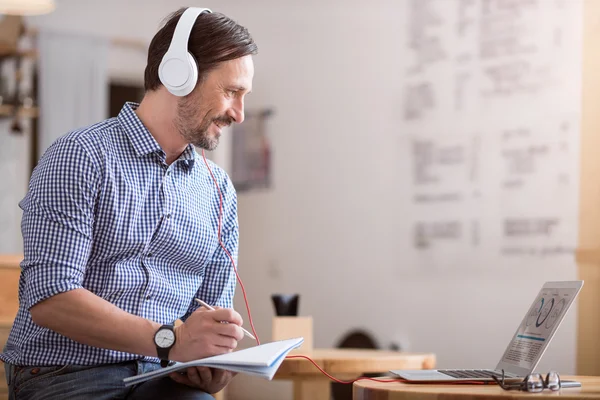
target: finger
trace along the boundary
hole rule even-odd
[[[215,345],[214,345],[210,347],[211,350],[213,355],[220,355],[230,353],[233,351],[232,349],[227,347]]]
[[[211,382],[213,378],[211,369],[207,367],[197,367],[196,370],[198,372],[201,379],[204,383],[208,384]]]
[[[192,382],[195,387],[202,387],[203,381],[203,379],[196,368],[194,367],[186,368],[187,376],[191,382]]]
[[[169,374],[169,377],[176,382],[180,384],[183,384],[189,386],[194,386],[192,382],[189,379],[186,374],[182,374],[178,372],[174,372]]]
[[[238,347],[238,341],[234,338],[227,336],[219,335],[215,337],[214,346],[224,347],[228,349],[233,350]]]
[[[240,328],[242,327],[238,327],[238,329],[236,329],[236,332],[234,337],[238,342],[244,339],[245,335],[244,331]]]
[[[217,369],[211,368],[212,372],[213,382],[223,383],[224,382],[231,376],[230,371],[228,371],[221,369]]]
[[[221,346],[215,346],[215,348],[217,348],[221,355],[222,354],[227,354],[233,352],[234,350],[230,348]]]
[[[237,341],[241,341],[244,337],[244,333],[240,326],[232,324],[220,324],[220,326],[216,326],[215,329],[218,334],[223,336],[232,338]]]
[[[233,309],[228,309],[224,308],[222,309],[218,309],[213,312],[213,318],[217,321],[224,321],[240,326],[244,323],[243,322],[241,315]]]
[[[223,371],[224,370],[211,368],[212,379],[212,383],[216,386],[222,384],[224,376]]]

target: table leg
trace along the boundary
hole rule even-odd
[[[293,383],[294,395],[294,400],[331,400],[331,387],[329,379],[318,379],[295,379]]]

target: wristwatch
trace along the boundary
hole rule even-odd
[[[169,353],[170,349],[174,346],[176,339],[173,325],[162,325],[157,331],[154,336],[154,342],[156,346],[158,358],[160,358],[162,367],[168,366],[169,362]]]

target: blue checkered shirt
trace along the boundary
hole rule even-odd
[[[40,366],[69,364],[94,365],[141,359],[158,362],[155,358],[93,347],[79,343],[34,323],[29,312],[32,306],[54,295],[82,287],[130,313],[163,324],[172,323],[179,318],[185,320],[197,307],[194,296],[214,305],[231,308],[236,284],[235,273],[228,257],[217,242],[219,194],[202,158],[191,144],[172,165],[167,165],[164,152],[134,112],[138,104],[126,103],[118,116],[61,137],[48,148],[32,174],[28,192],[20,204],[23,211],[22,228],[24,256],[19,286],[19,309],[4,352],[0,356],[3,361],[18,365]],[[222,241],[237,263],[238,238],[237,199],[233,185],[225,172],[209,161],[223,195],[223,216]]]

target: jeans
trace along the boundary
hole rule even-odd
[[[30,366],[26,367],[5,364],[9,395],[9,400],[49,400],[92,399],[96,400],[115,399],[141,400],[146,399],[169,399],[202,400],[214,399],[211,395],[199,390],[175,382],[168,377],[153,379],[133,386],[125,387],[122,379],[161,368],[158,364],[141,361],[130,361],[117,364],[94,366],[69,365],[61,366],[37,367]]]

